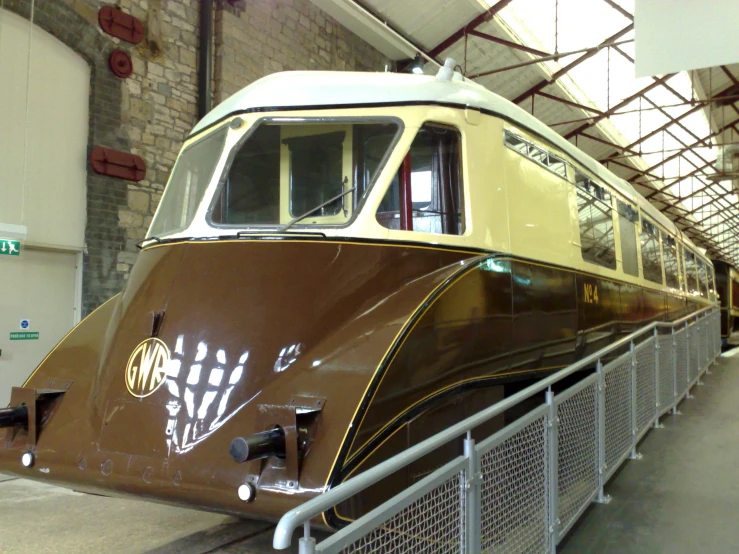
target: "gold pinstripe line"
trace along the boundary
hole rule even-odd
[[[29,382],[39,369],[56,350],[78,327],[92,315],[113,300],[119,297],[121,293],[119,293],[110,298],[89,314],[74,326],[53,348],[38,365],[24,383],[22,387],[26,387]]]
[[[278,241],[270,240],[251,240],[247,238],[239,239],[215,240],[204,240],[175,242],[162,244],[157,244],[143,248],[142,252],[157,248],[184,245],[206,245],[230,243],[248,244],[275,244],[276,242],[283,243],[311,243],[318,244],[329,243],[346,244],[375,247],[380,246],[385,247],[408,248],[430,250],[435,250],[465,254],[471,254],[479,256],[493,254],[494,252],[481,252],[478,248],[460,245],[461,246],[448,245],[447,247],[428,244],[402,244],[390,242],[380,238],[367,240],[376,240],[376,242],[366,242],[339,240],[332,240],[331,236],[324,239],[311,240],[282,239]],[[271,235],[259,235],[262,236],[273,236]]]

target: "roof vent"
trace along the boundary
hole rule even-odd
[[[454,68],[456,64],[455,60],[452,58],[447,58],[444,63],[444,64],[439,70],[436,76],[436,81],[447,82],[451,81],[454,75]]]

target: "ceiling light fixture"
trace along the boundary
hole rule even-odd
[[[420,75],[424,73],[424,60],[419,53],[415,58],[410,67],[412,73]]]

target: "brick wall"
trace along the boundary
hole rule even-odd
[[[262,76],[279,71],[292,70],[325,70],[382,71],[386,62],[382,54],[342,26],[307,0],[250,0],[241,8],[224,7],[217,10],[215,24],[216,56],[214,71],[215,80],[214,89],[216,103],[221,101]]]
[[[35,0],[34,22],[80,54],[91,66],[90,123],[89,145],[109,147],[141,155],[147,165],[146,179],[137,183],[102,177],[88,169],[86,245],[83,285],[83,313],[86,314],[121,289],[137,256],[136,243],[144,237],[182,143],[197,120],[197,63],[200,1],[196,0],[119,0],[116,5],[140,19],[145,25],[146,39],[135,47],[104,34],[98,25],[97,14],[100,6],[111,3],[94,0]],[[319,10],[307,0],[250,0],[235,8],[219,0],[215,12],[214,105],[258,78],[277,71],[299,69],[381,70],[386,62],[381,54]],[[108,56],[113,49],[121,49],[129,53],[133,61],[134,74],[127,80],[118,79],[108,69]],[[4,0],[3,7],[28,18],[32,0]]]

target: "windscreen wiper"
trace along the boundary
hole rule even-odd
[[[356,186],[342,192],[334,197],[313,208],[307,212],[301,215],[296,217],[289,222],[278,230],[278,232],[283,232],[285,231],[298,222],[320,209],[343,197],[353,191],[356,190]]]

